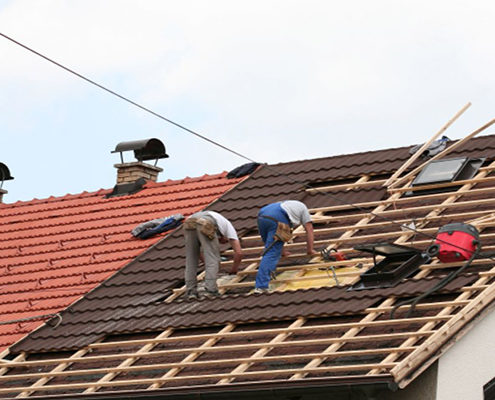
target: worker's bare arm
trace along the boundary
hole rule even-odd
[[[312,222],[309,222],[304,225],[304,228],[306,232],[307,250],[307,254],[310,255],[316,255],[317,253],[314,249],[314,234]]]
[[[238,272],[238,268],[241,262],[242,258],[242,253],[241,246],[239,240],[234,239],[230,239],[229,241],[234,252],[233,257],[233,263],[231,271],[232,274],[236,274]]]

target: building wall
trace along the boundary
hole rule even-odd
[[[483,400],[483,386],[488,382],[495,377],[495,307],[494,309],[480,321],[463,337],[442,356],[438,363],[438,377],[437,400],[450,400],[454,399],[471,400]]]
[[[437,372],[437,363],[434,363],[412,382],[403,389],[400,389],[395,392],[385,391],[380,393],[373,399],[380,400],[436,400]],[[458,400],[455,397],[449,400]]]

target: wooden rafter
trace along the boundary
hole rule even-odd
[[[385,182],[383,186],[388,186],[398,178],[412,163],[418,159],[429,146],[442,134],[470,107],[471,103],[469,102],[461,108],[442,128],[417,150],[392,176]]]
[[[351,322],[330,322],[312,326],[305,317],[294,318],[283,328],[257,328],[246,331],[232,323],[221,326],[214,333],[182,334],[179,329],[168,328],[149,339],[94,343],[66,358],[24,361],[25,355],[20,355],[0,369],[0,382],[29,380],[37,379],[36,383],[14,388],[0,388],[0,393],[18,393],[18,397],[27,397],[37,393],[61,390],[82,390],[86,393],[96,392],[102,388],[128,387],[146,385],[148,390],[155,390],[170,382],[176,385],[190,385],[207,380],[213,380],[219,385],[226,385],[246,379],[304,379],[312,374],[359,373],[374,377],[386,376],[392,371],[398,382],[404,385],[407,380],[405,376],[415,363],[420,363],[432,348],[419,345],[421,340],[436,347],[442,334],[452,332],[473,313],[492,299],[495,269],[478,272],[479,280],[462,288],[457,298],[447,301],[428,300],[415,306],[419,317],[389,319],[396,299],[392,297],[384,299],[380,305],[363,310],[358,320]],[[438,228],[426,227],[426,222],[438,222],[445,218],[467,220],[482,229],[495,226],[494,210],[484,211],[455,212],[460,208],[475,208],[494,204],[491,195],[495,188],[474,189],[475,184],[492,182],[494,177],[487,177],[495,168],[495,162],[483,169],[456,192],[417,196],[413,200],[401,197],[406,189],[392,190],[386,200],[360,203],[358,207],[374,209],[371,213],[345,214],[354,207],[348,206],[319,207],[312,210],[314,222],[331,223],[341,220],[357,222],[315,228],[316,244],[338,249],[358,257],[343,261],[323,262],[317,256],[305,264],[279,267],[278,272],[297,271],[296,277],[278,279],[279,290],[285,289],[289,283],[324,280],[326,271],[321,271],[321,275],[305,276],[306,272],[332,266],[346,268],[338,273],[350,283],[357,281],[360,274],[372,265],[371,257],[363,257],[352,249],[352,244],[372,240],[390,240],[408,244],[412,234],[400,230],[400,225],[409,223],[408,214],[415,213],[422,217],[414,219],[420,232],[432,237]],[[234,288],[251,288],[254,283],[242,280],[255,274],[261,257],[244,260],[245,268],[231,281],[219,287],[222,293]],[[423,277],[434,271],[458,267],[462,263],[432,264],[422,266],[418,276]],[[357,180],[339,188],[345,190],[378,184],[367,177],[361,177]],[[157,373],[154,378],[130,379],[120,376],[124,372],[137,372]],[[51,380],[65,377],[84,377],[83,382],[58,384]],[[49,372],[19,372],[16,368],[34,368],[54,366]],[[349,362],[349,357],[372,356],[377,362]],[[303,255],[304,241],[287,245],[299,255]],[[194,370],[221,367],[229,372],[213,373],[198,373]],[[436,203],[408,208],[407,204],[418,199]],[[366,234],[371,230],[395,225],[397,229],[381,233]],[[494,265],[489,258],[475,260],[471,266]],[[180,287],[165,302],[175,301],[185,290]],[[415,240],[414,245],[421,249],[432,241],[428,239]],[[246,247],[246,253],[260,253],[262,246]],[[372,333],[389,326],[394,328],[394,333]],[[482,233],[482,240],[494,239],[495,233]],[[398,220],[375,221],[377,216],[384,216],[390,219],[401,216]],[[403,305],[396,312],[403,315],[411,306]],[[335,211],[344,212],[336,218],[324,215]],[[292,353],[294,348],[308,348],[307,352]],[[166,363],[159,357],[180,357]],[[249,236],[245,241],[259,241],[259,236]],[[339,234],[337,238],[323,239],[333,234]],[[105,354],[93,354],[93,350],[102,350]],[[167,345],[171,348],[163,350],[157,345]],[[135,350],[125,351],[126,347],[139,347]],[[491,196],[486,198],[468,200],[480,196]],[[229,339],[238,344],[224,344]],[[238,358],[239,352],[250,352]],[[389,348],[391,339],[397,344]],[[108,362],[114,362],[116,366],[108,367]],[[296,238],[303,234],[296,231]],[[98,367],[89,368],[94,362]]]
[[[493,119],[481,127],[477,129],[462,139],[453,144],[438,154],[434,156],[427,161],[416,168],[404,176],[398,179],[394,182],[389,185],[390,189],[394,187],[409,180],[431,162],[441,158],[448,154],[468,141],[473,137],[485,130],[489,127],[495,123],[495,119]]]

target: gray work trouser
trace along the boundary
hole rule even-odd
[[[216,234],[212,240],[199,231],[199,225],[193,230],[188,230],[184,229],[185,238],[186,258],[185,281],[187,290],[195,290],[197,286],[197,274],[200,251],[202,247],[205,265],[205,289],[209,291],[214,292],[218,290],[216,281],[219,268],[220,258],[220,253],[218,237]],[[192,215],[195,217],[202,217],[210,220],[215,224],[215,220],[207,214],[200,212]]]

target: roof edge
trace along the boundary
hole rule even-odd
[[[221,386],[214,384],[191,387],[185,386],[165,388],[152,390],[128,391],[117,391],[87,394],[83,393],[77,394],[55,395],[36,397],[38,399],[86,399],[90,400],[127,399],[132,400],[136,399],[199,400],[205,400],[230,399],[234,396],[239,399],[250,399],[261,396],[277,399],[284,395],[310,394],[327,393],[329,389],[338,392],[360,389],[365,390],[369,388],[395,391],[393,377],[387,373],[378,376],[358,375],[350,377],[333,377],[311,378],[300,380],[268,380],[255,383],[233,383]]]
[[[451,337],[427,360],[415,370],[398,382],[398,386],[402,389],[406,387],[434,363],[472,329],[483,320],[486,315],[495,311],[495,299],[490,304],[479,312],[476,316],[461,327],[459,331]]]

